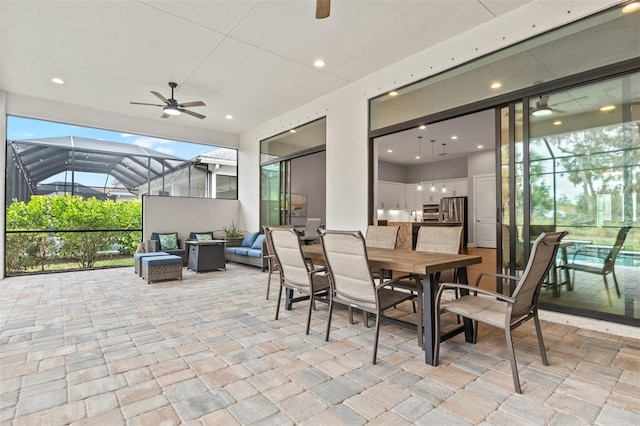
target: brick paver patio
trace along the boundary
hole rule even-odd
[[[330,342],[323,340],[328,307],[318,302],[310,335],[304,335],[305,305],[298,304],[274,321],[277,286],[272,286],[271,301],[264,300],[267,274],[254,268],[231,264],[226,272],[184,273],[184,280],[147,284],[128,268],[10,278],[0,281],[0,391],[0,423],[4,425],[55,425],[292,424],[325,425],[479,424],[640,425],[640,340],[616,336],[543,321],[543,330],[550,366],[541,365],[532,323],[517,329],[513,335],[524,394],[515,395],[502,332],[481,326],[477,345],[466,344],[461,335],[443,344],[439,367],[426,366],[416,342],[415,332],[388,324],[382,327],[377,365],[370,364],[373,333],[359,322],[349,326],[345,309],[335,311]]]

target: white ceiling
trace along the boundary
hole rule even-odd
[[[379,161],[383,161],[405,165],[413,165],[468,156],[471,152],[483,150],[494,150],[495,144],[495,111],[491,109],[432,124],[423,129],[415,128],[374,139],[377,145]],[[433,157],[431,140],[434,140],[433,145]],[[389,148],[394,152],[388,153]],[[415,158],[419,153],[420,159]],[[422,136],[420,143],[418,137]],[[443,147],[443,143],[447,145]]]
[[[522,6],[532,0],[333,0],[330,18],[316,21],[314,0],[161,1],[157,0],[51,1],[0,0],[0,87],[7,92],[68,103],[127,115],[161,120],[161,108],[129,105],[129,101],[158,103],[151,90],[170,97],[169,80],[179,83],[176,96],[179,102],[204,101],[207,106],[191,109],[207,116],[203,121],[186,115],[168,118],[183,124],[230,133],[239,133],[300,106],[402,59]],[[316,70],[313,61],[323,58],[327,66]],[[64,86],[51,83],[53,76],[65,79]],[[235,116],[233,120],[224,119],[227,114]]]

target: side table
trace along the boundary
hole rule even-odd
[[[186,240],[185,244],[187,248],[188,256],[188,262],[187,269],[190,269],[198,273],[222,269],[226,270],[225,253],[225,240],[205,240],[201,241],[191,240]]]

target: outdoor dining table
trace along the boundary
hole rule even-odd
[[[435,299],[437,291],[437,285],[440,273],[447,270],[456,269],[459,283],[468,283],[467,266],[482,263],[482,257],[478,256],[415,251],[406,249],[367,248],[368,261],[372,268],[391,270],[407,274],[417,274],[422,277],[423,293],[423,349],[425,353],[425,363],[434,365],[435,333]],[[473,343],[473,325],[471,320],[464,319],[462,326],[456,328],[441,336],[442,342],[464,331],[466,342]],[[304,256],[314,260],[322,260],[324,256],[320,245],[302,246]],[[463,295],[468,293],[465,291],[461,291]]]

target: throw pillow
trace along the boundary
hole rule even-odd
[[[256,239],[251,247],[253,249],[261,249],[262,247],[262,245],[265,240],[265,236],[264,234],[260,234]]]
[[[242,247],[251,247],[258,236],[260,232],[254,232],[246,234],[241,244]]]
[[[195,236],[197,241],[202,241],[213,240],[213,234],[211,233],[196,233]]]
[[[169,234],[159,234],[160,248],[162,250],[170,250],[177,249],[179,248],[177,242],[177,235],[176,233],[173,233]]]

